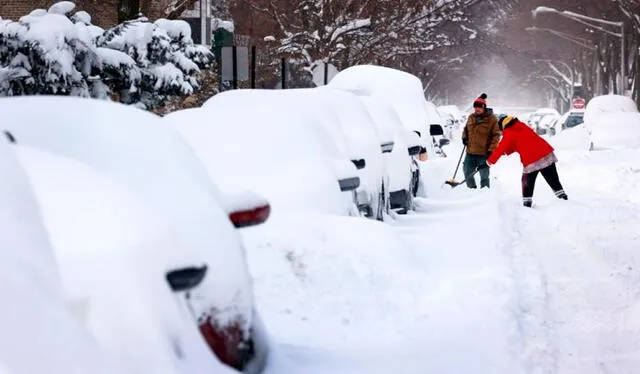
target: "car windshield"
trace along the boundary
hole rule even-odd
[[[565,128],[570,128],[574,127],[583,123],[583,113],[577,113],[569,115],[565,123]]]

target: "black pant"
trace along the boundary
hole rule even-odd
[[[558,198],[567,200],[567,196],[563,189],[562,185],[561,185],[555,163],[543,169],[522,175],[522,190],[523,202],[525,206],[531,206],[535,184],[538,173],[541,173],[544,178],[554,192],[554,193]]]

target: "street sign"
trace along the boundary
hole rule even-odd
[[[233,81],[234,79],[238,81],[245,81],[249,79],[249,55],[247,47],[238,47],[226,46],[221,48],[221,61],[222,81]],[[235,62],[235,78],[234,75],[234,60]],[[235,59],[234,56],[234,48],[235,50]]]
[[[314,63],[311,67],[313,77],[313,81],[316,86],[322,86],[328,84],[335,75],[339,72],[337,68],[333,65],[325,62],[321,61]]]
[[[580,98],[577,98],[573,100],[572,105],[573,109],[584,109],[586,104],[584,99]]]

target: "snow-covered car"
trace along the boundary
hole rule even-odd
[[[352,198],[359,211],[371,218],[382,219],[383,213],[386,203],[385,190],[381,185],[385,183],[382,157],[381,142],[378,138],[367,112],[362,103],[355,96],[348,93],[318,88],[303,88],[299,89],[275,90],[244,90],[246,95],[261,95],[252,100],[266,100],[270,103],[271,111],[270,117],[276,119],[282,112],[296,110],[300,119],[308,123],[318,121],[320,125],[330,136],[338,150],[343,160],[348,160],[356,166],[360,182]],[[202,105],[203,109],[208,110],[221,100],[217,95],[208,100]],[[297,156],[288,155],[293,158]]]
[[[437,107],[437,109],[444,117],[445,115],[447,119],[451,118],[451,124],[457,126],[461,124],[465,120],[467,116],[461,111],[457,105],[442,105]]]
[[[466,121],[466,116],[459,109],[456,105],[445,105],[437,107],[437,111],[439,112],[442,118],[444,123],[445,137],[450,140],[454,137],[465,123]]]
[[[412,155],[418,154],[421,147],[419,138],[416,134],[405,129],[393,107],[387,102],[365,95],[359,95],[359,99],[365,104],[374,123],[381,134],[387,134],[386,138],[390,137],[392,146],[382,150],[385,162],[385,173],[388,177],[389,203],[391,209],[400,213],[405,213],[414,209],[413,198],[417,192],[420,170],[416,160]]]
[[[587,105],[584,116],[584,123],[590,134],[590,149],[635,148],[640,146],[640,113],[635,103],[628,97],[617,95],[604,95],[592,99]]]
[[[414,75],[400,70],[374,65],[355,65],[341,71],[329,82],[328,86],[348,90],[362,91],[366,95],[379,98],[388,102],[392,105],[400,117],[404,127],[415,132],[422,138],[425,149],[431,142],[429,131],[429,120],[424,108],[425,100],[422,82]]]
[[[556,109],[552,108],[538,108],[534,113],[530,115],[527,122],[532,129],[538,131],[540,122],[545,116],[552,115],[559,116],[560,114]]]
[[[3,114],[3,124],[13,135],[18,143],[79,161],[88,165],[128,190],[143,204],[165,218],[188,254],[206,259],[207,275],[198,286],[191,290],[188,304],[205,340],[218,359],[229,366],[255,372],[264,366],[268,350],[259,317],[255,309],[250,276],[240,235],[235,228],[264,222],[268,216],[270,207],[263,199],[229,199],[219,191],[198,159],[189,147],[171,127],[154,114],[128,106],[106,101],[56,96],[24,96],[0,99],[0,110]],[[184,300],[184,295],[180,294],[175,300]]]
[[[361,186],[358,192],[363,197],[358,200],[366,202],[359,206],[366,216],[381,220],[388,207],[389,196],[388,177],[385,173],[384,166],[383,151],[389,144],[388,139],[381,139],[374,123],[366,107],[354,93],[325,86],[309,89],[318,104],[318,110],[330,110],[335,113],[340,127],[347,139],[349,148],[358,152],[365,161],[366,165],[360,171]]]
[[[306,117],[301,107],[293,106],[285,111],[282,106],[283,98],[272,90],[234,90],[221,93],[208,100],[206,106],[176,111],[165,116],[163,120],[176,129],[195,152],[223,191],[232,193],[252,189],[268,199],[274,211],[312,211],[343,215],[352,213],[353,202],[352,193],[360,185],[356,166],[344,158],[323,126],[317,121]]]
[[[540,135],[555,135],[557,131],[555,126],[557,122],[561,117],[560,115],[551,114],[547,114],[542,117],[537,124],[536,128],[536,132]]]
[[[594,97],[588,102],[584,112],[584,117],[583,119],[585,123],[590,122],[597,117],[603,114],[612,113],[638,113],[638,109],[634,101],[630,98],[625,96],[611,94]]]
[[[34,189],[61,274],[64,294],[77,318],[103,350],[136,371],[169,374],[222,372],[224,367],[211,352],[189,313],[186,300],[178,302],[171,289],[177,275],[182,275],[181,282],[189,285],[183,291],[187,292],[199,285],[207,274],[209,258],[196,256],[177,240],[168,222],[138,201],[129,191],[85,164],[70,158],[24,146],[17,146],[16,151]]]
[[[58,266],[32,185],[5,137],[0,136],[0,247],[2,251],[0,265],[0,296],[4,301],[0,314],[0,373],[61,373],[132,374],[139,372],[118,361],[99,346],[90,336],[73,311],[72,304],[65,298]]]
[[[443,147],[450,143],[450,139],[445,136],[445,121],[442,117],[440,112],[437,109],[436,105],[429,101],[425,101],[425,109],[427,112],[429,120],[429,132],[431,136],[431,147],[437,156],[446,157]]]
[[[583,125],[572,127],[559,132],[554,136],[549,139],[549,141],[554,148],[563,150],[584,151],[589,151],[591,142],[589,130]]]
[[[584,123],[584,117],[585,109],[574,109],[564,114],[558,121],[559,126],[555,127],[557,131],[560,131],[575,127]]]

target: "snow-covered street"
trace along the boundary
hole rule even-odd
[[[538,181],[533,210],[521,208],[520,183],[521,167],[516,156],[505,159],[492,170],[492,190],[469,191],[463,185],[455,189],[441,185],[455,167],[456,156],[432,161],[427,168],[429,198],[420,200],[418,212],[386,223],[362,222],[340,216],[333,220],[275,222],[245,233],[258,304],[274,340],[279,343],[273,373],[306,372],[482,373],[632,373],[640,362],[639,286],[640,246],[640,203],[636,191],[640,182],[640,171],[629,165],[639,165],[639,150],[590,152],[560,149],[558,168],[570,201],[557,200],[543,180]],[[345,235],[331,237],[337,225]],[[451,156],[460,151],[452,145]],[[279,233],[277,227],[290,228]],[[358,230],[369,230],[365,236]]]
[[[640,63],[640,0],[411,0],[108,0],[104,1],[0,0],[0,237],[0,300],[0,374],[472,374],[640,374]]]

